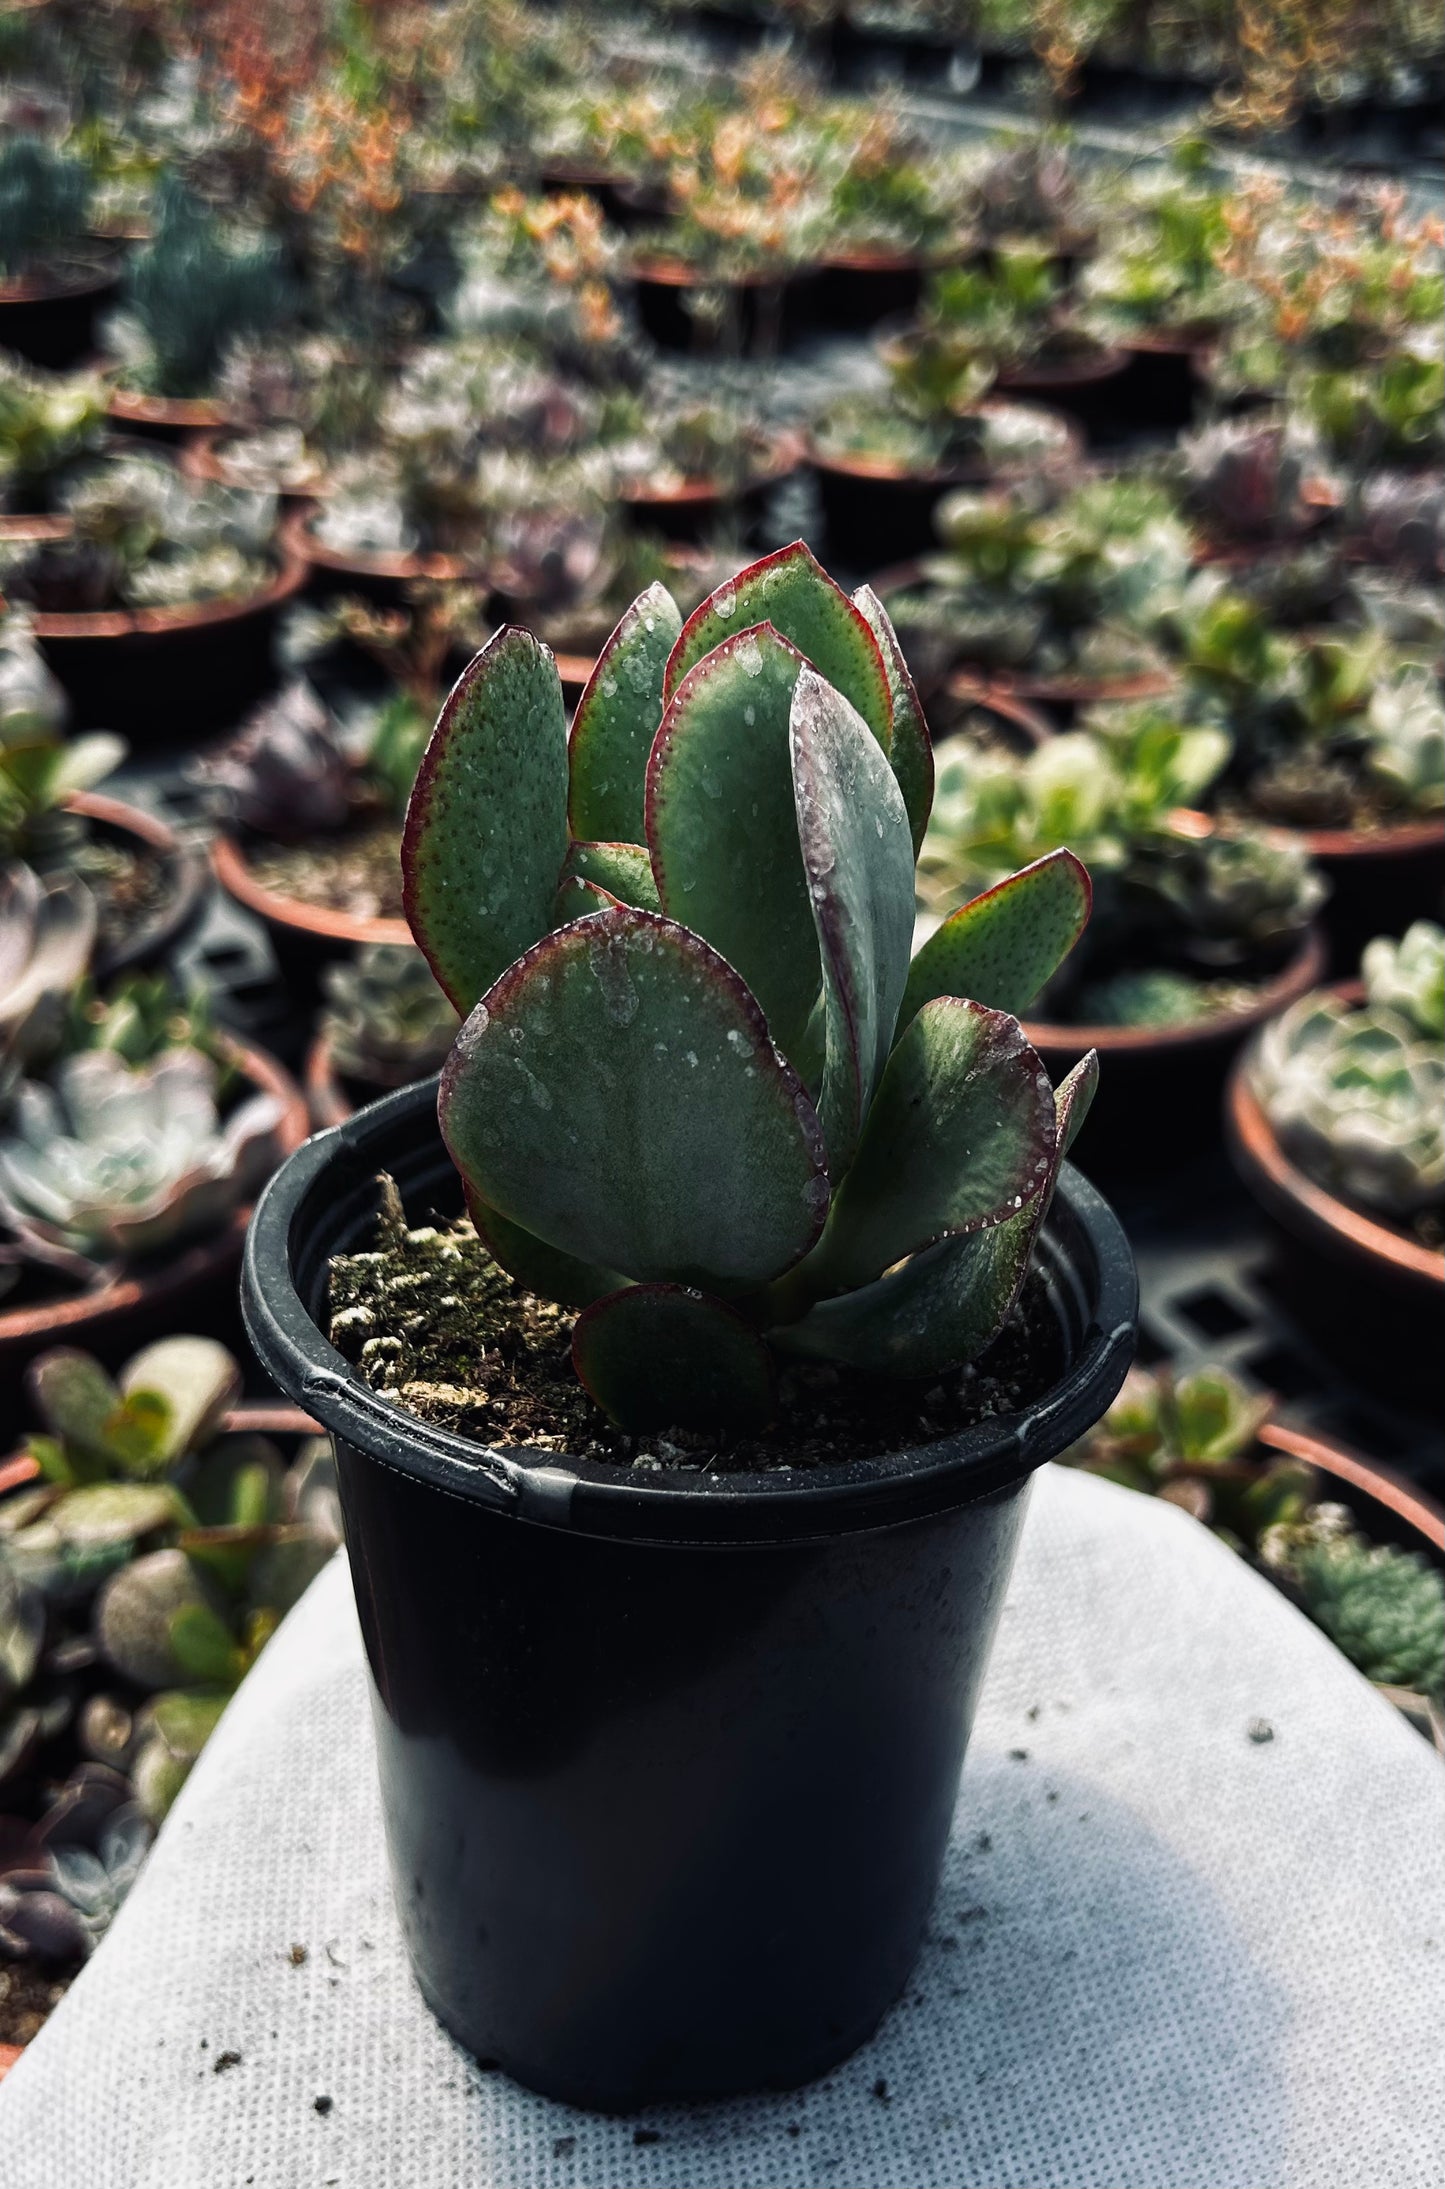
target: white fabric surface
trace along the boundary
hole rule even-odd
[[[195,1772],[111,1937],[0,2091],[2,2189],[669,2189],[1218,2189],[1438,2189],[1445,2177],[1445,1772],[1425,1746],[1294,1610],[1181,1512],[1051,1467],[1040,1476],[968,1761],[944,1886],[912,1990],[865,2052],[811,2090],[617,2120],[575,2113],[473,2068],[435,2025],[410,1983],[386,1880],[360,1645],[344,1559],[324,1573],[266,1651]],[[1256,1717],[1274,1728],[1267,1744],[1248,1738]]]

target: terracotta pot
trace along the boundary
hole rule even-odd
[[[1221,1012],[1176,1027],[1158,1028],[1054,1024],[1024,1019],[1024,1031],[1057,1083],[1091,1047],[1100,1053],[1100,1085],[1079,1145],[1091,1171],[1119,1178],[1174,1167],[1183,1156],[1210,1147],[1218,1137],[1221,1091],[1234,1056],[1251,1033],[1320,983],[1326,962],[1326,944],[1319,930],[1311,927],[1302,938],[1288,964],[1262,988],[1247,1011]]]
[[[0,2044],[0,2083],[19,2060],[23,2048],[13,2044]]]
[[[305,505],[287,511],[280,524],[280,540],[287,555],[300,559],[307,572],[319,576],[323,591],[350,590],[382,603],[398,602],[407,583],[418,580],[483,582],[487,573],[474,559],[458,554],[404,552],[349,555],[329,548],[317,539],[313,530],[314,512]]]
[[[965,712],[979,712],[996,717],[1004,742],[1015,751],[1026,753],[1047,743],[1055,733],[1052,725],[1041,712],[1016,698],[1000,692],[991,692],[968,703]],[[952,737],[962,733],[956,722],[934,732],[935,751],[940,751]]]
[[[72,368],[93,356],[97,318],[113,301],[119,289],[118,264],[112,263],[69,275],[40,273],[0,280],[0,348],[10,350],[35,365],[54,370]]]
[[[359,947],[370,943],[409,944],[412,935],[401,917],[365,917],[313,904],[265,886],[256,876],[239,839],[219,833],[211,844],[211,869],[222,890],[264,925],[282,979],[294,1000],[304,1004],[317,1000],[322,969],[336,960],[351,957]]]
[[[1259,1430],[1257,1441],[1272,1450],[1305,1462],[1323,1478],[1326,1494],[1354,1511],[1362,1531],[1372,1538],[1419,1551],[1445,1571],[1445,1510],[1409,1479],[1322,1436],[1271,1420]]]
[[[33,627],[49,666],[67,691],[73,730],[105,727],[120,731],[135,750],[177,744],[202,732],[231,727],[271,688],[270,633],[280,609],[300,592],[307,579],[307,564],[283,551],[274,576],[255,592],[238,598],[152,608],[38,612]],[[51,517],[0,517],[0,539],[59,539],[66,536],[68,520]]]
[[[818,481],[830,555],[845,567],[871,569],[883,564],[907,564],[936,545],[933,516],[942,495],[955,488],[1002,484],[1025,477],[1071,471],[1083,458],[1083,439],[1075,423],[1056,413],[1042,413],[1053,418],[1066,434],[1057,452],[1030,466],[988,467],[982,462],[914,472],[895,460],[860,454],[826,454],[813,436],[806,443],[807,460]],[[1003,406],[985,400],[976,407],[981,413]]]
[[[630,268],[638,314],[645,332],[664,350],[726,355],[735,346],[741,356],[768,356],[788,347],[807,326],[806,295],[811,269],[797,268],[783,272],[708,278],[681,260],[660,255],[635,257]],[[686,295],[705,290],[722,290],[729,301],[724,323],[715,331],[687,310]]]
[[[219,430],[232,422],[224,405],[209,398],[166,397],[117,386],[111,389],[107,406],[108,414],[113,420],[139,434],[172,442],[193,432]]]
[[[183,843],[173,828],[157,816],[125,802],[96,792],[75,792],[66,801],[67,810],[84,817],[97,833],[152,853],[166,868],[172,885],[166,899],[120,943],[98,950],[92,970],[96,980],[103,983],[122,973],[151,966],[166,957],[190,931],[200,913],[208,884],[207,864],[198,849]]]
[[[177,459],[179,468],[184,475],[198,481],[247,490],[248,482],[238,477],[228,465],[225,454],[227,436],[224,429],[188,433]],[[284,504],[303,504],[325,499],[325,481],[319,469],[315,479],[305,487],[277,486],[272,489]]]
[[[71,1344],[96,1354],[107,1366],[117,1366],[148,1341],[181,1329],[215,1335],[243,1353],[236,1298],[236,1279],[250,1211],[244,1206],[215,1234],[183,1248],[172,1260],[123,1272],[94,1290],[56,1295],[27,1306],[0,1307],[0,1391],[15,1403],[27,1363],[38,1353],[56,1344]],[[309,1127],[304,1097],[288,1073],[266,1051],[225,1036],[221,1044],[252,1087],[275,1096],[283,1107],[278,1140],[283,1157],[305,1140]]]
[[[657,488],[648,479],[625,482],[618,490],[618,499],[638,516],[648,532],[676,541],[699,543],[715,528],[720,514],[731,505],[745,512],[754,510],[769,489],[798,468],[803,446],[797,435],[776,435],[764,457],[745,474],[736,491],[716,477],[688,478],[669,488]]]

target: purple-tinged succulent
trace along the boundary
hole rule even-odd
[[[529,632],[507,627],[472,662],[445,705],[413,792],[403,852],[407,917],[443,989],[466,1018],[442,1078],[440,1121],[478,1231],[501,1266],[542,1295],[579,1309],[572,1360],[593,1397],[625,1427],[754,1425],[771,1413],[775,1353],[794,1353],[896,1375],[932,1374],[972,1359],[998,1331],[1016,1298],[1062,1159],[1094,1088],[1092,1054],[1055,1093],[1016,1019],[1078,937],[1089,911],[1088,878],[1070,852],[1057,852],[962,908],[913,957],[915,856],[933,796],[929,733],[889,619],[867,587],[849,600],[800,542],[747,568],[686,620],[660,584],[633,603],[604,649],[568,734],[555,661]]]
[[[1240,542],[1292,539],[1309,530],[1336,499],[1319,443],[1291,421],[1247,416],[1218,422],[1181,441],[1178,453],[1186,501],[1208,530]]]
[[[96,933],[96,904],[82,881],[68,874],[42,879],[30,866],[18,861],[0,867],[0,1057],[13,1066],[39,1054],[59,1036],[70,995],[87,973]]]
[[[343,827],[351,811],[354,773],[330,710],[311,685],[298,677],[255,710],[232,743],[205,765],[202,779],[220,795],[234,822],[284,842]]]

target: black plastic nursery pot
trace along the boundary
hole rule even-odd
[[[1035,1467],[1082,1435],[1114,1397],[1133,1353],[1138,1292],[1130,1248],[1110,1209],[1079,1175],[1066,1170],[1038,1251],[1064,1369],[1041,1402],[920,1449],[806,1473],[660,1476],[543,1451],[492,1450],[416,1420],[368,1389],[322,1334],[330,1257],[373,1244],[378,1170],[393,1173],[413,1221],[459,1208],[459,1188],[436,1127],[434,1079],[387,1098],[312,1140],[276,1174],[256,1210],[243,1267],[243,1309],[254,1348],[277,1384],[331,1430],[371,1681],[378,1759],[396,1899],[421,1990],[443,2023],[473,2053],[544,2093],[596,2109],[804,2083],[865,2041],[908,1980],[937,1885],[969,1731]]]

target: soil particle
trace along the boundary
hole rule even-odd
[[[554,2137],[552,2145],[553,2156],[558,2158],[571,2156],[575,2152],[576,2142],[576,2136],[568,2134]]]
[[[305,1963],[308,1957],[307,1948],[302,1944],[297,1943],[290,1946],[289,1953],[289,1958],[291,1965],[299,1967]]]
[[[635,2147],[648,2147],[659,2144],[663,2139],[661,2133],[657,2130],[643,2127],[639,2127],[634,2130],[632,2140]]]
[[[417,1416],[484,1444],[567,1454],[607,1464],[662,1473],[802,1470],[922,1445],[995,1416],[1020,1410],[1049,1390],[1065,1367],[1058,1325],[1040,1280],[1032,1277],[999,1337],[973,1364],[924,1381],[902,1382],[809,1363],[789,1364],[779,1378],[779,1415],[765,1432],[732,1441],[685,1429],[633,1439],[619,1431],[593,1402],[571,1368],[570,1345],[574,1317],[568,1310],[528,1293],[493,1262],[467,1221],[408,1229],[395,1217],[394,1187],[387,1193],[375,1251],[333,1259],[330,1274],[330,1337],[369,1385]]]
[[[1274,1730],[1271,1724],[1262,1718],[1257,1717],[1250,1720],[1247,1727],[1247,1736],[1251,1743],[1258,1745],[1268,1744],[1274,1740]]]
[[[880,2076],[875,2081],[871,2087],[871,2094],[878,2103],[886,2106],[892,2104],[892,2098],[887,2079]]]
[[[326,2117],[332,2112],[334,2100],[328,2095],[319,2095],[313,2101],[314,2109],[319,2116]]]
[[[242,2054],[236,2050],[224,2050],[217,2055],[212,2065],[212,2072],[218,2075],[229,2070],[242,2063]]]
[[[53,1969],[42,1970],[31,1962],[0,1962],[0,2044],[24,2046],[30,2042],[63,1996],[78,1970],[74,1969],[58,1973]]]

